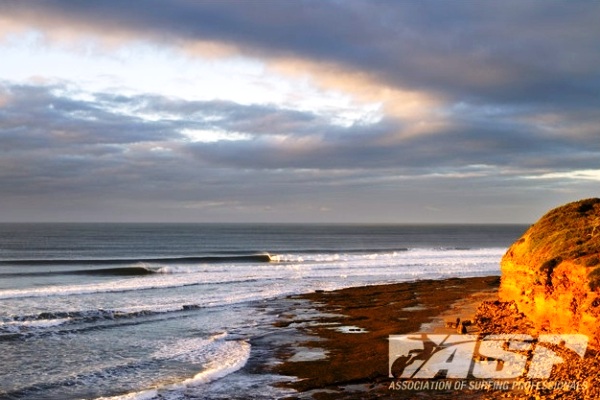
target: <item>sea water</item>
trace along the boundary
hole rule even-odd
[[[499,260],[508,247],[527,227],[519,225],[430,225],[426,226],[380,225],[94,224],[0,224],[0,399],[100,399],[275,398],[289,393],[272,385],[289,377],[247,375],[244,367],[253,353],[252,340],[273,331],[277,313],[268,306],[274,298],[320,290],[425,279],[499,275]]]

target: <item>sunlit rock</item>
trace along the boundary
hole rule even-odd
[[[557,333],[582,333],[590,336],[590,344],[600,348],[600,198],[583,200],[565,205],[550,211],[528,229],[526,233],[510,247],[501,262],[502,277],[500,291],[500,299],[504,301],[514,301],[521,312],[531,319],[539,331]]]

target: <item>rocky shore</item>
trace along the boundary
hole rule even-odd
[[[353,288],[329,292],[322,292],[290,297],[289,302],[308,299],[322,316],[308,320],[298,311],[281,315],[277,325],[282,328],[297,327],[306,334],[302,341],[289,344],[281,348],[278,357],[283,362],[274,369],[279,374],[298,378],[285,384],[299,392],[289,398],[310,399],[361,399],[388,398],[401,399],[418,398],[447,398],[448,393],[403,391],[390,390],[390,383],[395,380],[388,377],[389,336],[426,330],[441,333],[456,333],[456,327],[446,327],[446,323],[459,317],[463,320],[474,319],[476,308],[484,299],[496,300],[500,277],[479,277],[462,279],[430,280]],[[310,353],[323,354],[322,358],[305,360],[300,353]],[[469,332],[475,332],[476,326],[469,326]]]
[[[276,325],[283,328],[295,327],[305,335],[301,340],[282,347],[277,355],[280,362],[274,369],[279,374],[298,378],[283,384],[298,392],[289,398],[308,399],[596,399],[600,398],[600,359],[597,354],[600,344],[600,199],[587,199],[560,207],[545,215],[511,246],[502,260],[502,277],[488,277],[409,282],[390,285],[362,287],[290,297],[289,301],[308,300],[321,315],[309,320],[292,311],[281,315]],[[423,380],[400,379],[403,369],[416,359],[429,359],[442,348],[428,339],[429,335],[453,335],[454,341],[464,337],[468,348],[473,343],[473,355],[466,379],[448,379],[449,370],[441,370],[439,375]],[[421,334],[423,346],[421,352],[430,358],[407,357],[398,368],[389,364],[390,335]],[[515,366],[508,362],[507,354],[522,363],[519,371],[506,380],[476,378],[473,365],[484,366],[491,376],[501,375]],[[502,342],[496,350],[506,358],[486,356],[482,340]],[[448,359],[440,361],[450,365],[457,353],[449,353]],[[318,356],[303,357],[302,352]],[[566,335],[573,335],[574,343]]]
[[[311,314],[309,319],[300,310],[283,313],[276,325],[288,332],[293,327],[303,333],[279,348],[277,356],[280,362],[272,370],[280,375],[297,377],[281,385],[298,391],[288,399],[488,399],[600,399],[600,386],[597,377],[600,372],[600,360],[596,351],[589,347],[583,359],[574,354],[559,353],[565,361],[555,366],[547,379],[530,379],[523,377],[506,381],[466,379],[466,387],[456,390],[431,387],[421,390],[403,390],[394,384],[400,381],[388,376],[389,360],[389,336],[417,332],[453,335],[475,335],[479,338],[495,334],[522,334],[535,336],[539,333],[534,323],[521,313],[514,302],[503,302],[498,300],[499,277],[485,277],[434,281],[423,281],[345,289],[331,292],[321,292],[287,298],[288,303],[308,300],[320,314]],[[458,329],[462,324],[456,324],[457,319],[467,323],[462,332]],[[444,378],[430,382],[447,382]]]

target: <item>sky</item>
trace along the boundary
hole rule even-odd
[[[600,195],[600,2],[587,1],[398,1],[358,0],[266,1],[118,0],[88,1],[53,0],[37,1],[2,0],[0,6],[0,222],[127,222],[532,223],[549,209],[571,201]]]

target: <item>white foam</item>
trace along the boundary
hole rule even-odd
[[[98,293],[124,292],[130,291],[191,286],[206,283],[227,283],[233,280],[232,273],[220,274],[195,273],[190,277],[185,274],[181,275],[177,274],[169,276],[167,279],[160,275],[134,278],[103,282],[91,284],[56,286],[47,286],[22,289],[0,290],[0,299],[35,297],[64,296]],[[256,275],[250,275],[243,277],[237,277],[238,280],[253,280],[259,277]]]
[[[171,343],[166,344],[152,354],[152,359],[178,359],[193,362],[198,361],[199,355],[202,351],[215,342],[223,340],[228,336],[227,332],[215,334],[207,338],[193,338],[181,339]]]
[[[16,333],[28,332],[36,330],[41,329],[57,326],[71,321],[71,318],[61,318],[63,319],[40,320],[14,321],[0,322],[0,330],[5,332]]]
[[[173,358],[185,361],[202,363],[204,368],[191,378],[172,384],[163,385],[158,387],[111,397],[101,397],[96,400],[145,400],[162,399],[173,393],[181,393],[188,388],[208,383],[219,379],[243,368],[249,358],[251,347],[249,343],[243,340],[231,341],[224,341],[228,333],[220,333],[207,338],[193,338],[179,342],[174,348],[170,347],[173,351],[170,357],[168,356],[166,348],[155,354],[158,358]],[[200,346],[190,350],[190,346]]]
[[[223,345],[218,347],[214,352],[215,358],[207,364],[206,369],[195,375],[193,378],[183,381],[182,384],[191,386],[209,382],[221,378],[242,368],[246,363],[249,358],[251,346],[247,341],[226,341]]]
[[[384,266],[412,266],[429,265],[446,266],[450,264],[463,265],[476,265],[491,260],[498,261],[506,250],[502,248],[464,249],[450,249],[421,248],[402,251],[396,251],[376,253],[347,253],[331,254],[327,253],[319,254],[287,254],[273,255],[272,260],[282,263],[305,264],[309,266],[316,264],[323,266],[334,265],[346,267],[372,267],[376,268]]]
[[[194,267],[180,266],[161,266],[156,268],[157,267],[150,268],[150,270],[156,273],[161,274],[185,274],[198,273],[199,269]]]
[[[150,400],[158,398],[158,390],[154,389],[149,389],[151,390],[146,390],[138,392],[130,393],[127,394],[114,396],[97,398],[96,400]]]

